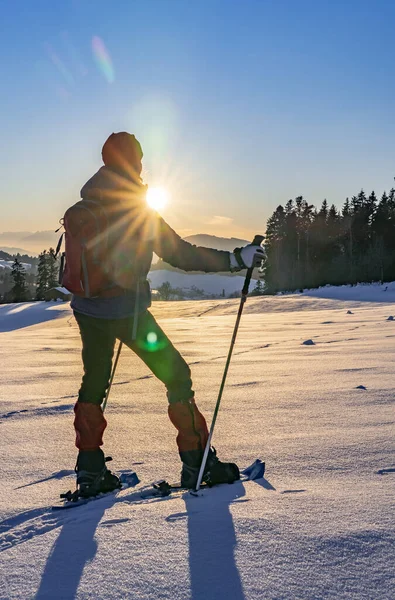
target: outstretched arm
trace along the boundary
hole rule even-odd
[[[154,250],[157,255],[173,266],[186,271],[192,271],[194,270],[208,272],[233,271],[238,271],[252,267],[264,259],[265,253],[260,244],[264,236],[256,236],[253,242],[242,248],[235,248],[233,252],[222,251],[193,245],[183,240],[162,218],[158,216],[157,227],[157,231],[154,242]]]
[[[229,252],[212,249],[196,246],[185,241],[159,216],[158,223],[157,234],[155,237],[154,248],[154,252],[165,261],[175,267],[188,271],[218,272],[231,270],[230,256]]]

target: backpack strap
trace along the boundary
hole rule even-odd
[[[60,265],[59,269],[58,282],[60,284],[62,284],[63,275],[65,266],[65,252],[62,252],[60,260]]]
[[[63,232],[60,237],[58,241],[54,257],[57,258],[58,255],[60,251],[62,244],[65,233],[66,232]]]

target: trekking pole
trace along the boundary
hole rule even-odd
[[[115,361],[112,370],[109,383],[106,394],[105,399],[103,403],[102,410],[103,414],[106,407],[110,392],[115,374],[116,369],[119,359],[121,351],[123,344],[120,340],[117,353]]]
[[[199,491],[203,476],[204,471],[206,464],[216,421],[224,388],[229,367],[234,347],[239,326],[244,305],[246,301],[253,272],[256,265],[253,264],[247,271],[241,295],[240,303],[236,321],[230,346],[227,359],[221,384],[212,420],[208,438],[204,452],[202,461],[196,486],[195,492]],[[265,236],[256,235],[252,243],[254,245],[260,246]]]

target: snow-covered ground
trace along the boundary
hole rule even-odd
[[[135,488],[69,511],[53,512],[48,508],[61,492],[73,487],[72,471],[76,454],[73,444],[72,412],[81,373],[80,344],[77,327],[67,304],[0,305],[0,342],[1,387],[0,420],[2,468],[0,542],[0,597],[6,599],[75,599],[268,600],[329,598],[391,600],[395,599],[395,442],[394,361],[395,322],[387,319],[395,314],[395,304],[348,299],[342,295],[339,299],[301,295],[247,299],[214,438],[219,456],[246,465],[258,456],[267,462],[266,479],[205,490],[197,499],[187,493],[170,499],[137,501]],[[165,476],[176,480],[179,471],[174,432],[167,418],[165,391],[127,348],[121,357],[107,411],[106,452],[114,456],[113,469],[135,469],[143,484]],[[209,418],[212,413],[238,307],[238,300],[155,303],[153,310],[167,332],[191,365],[198,403]]]
[[[321,298],[358,301],[381,302],[395,302],[395,282],[382,284],[378,282],[376,283],[361,283],[354,285],[331,286],[331,285],[324,286],[317,289],[308,289],[304,290],[303,295],[312,297]]]
[[[240,292],[243,286],[244,281],[244,277],[240,276],[236,276],[212,274],[191,274],[175,272],[167,270],[154,270],[149,273],[149,278],[152,288],[156,289],[166,281],[170,283],[173,288],[181,288],[187,290],[194,286],[203,290],[208,295],[214,294],[221,295],[224,291],[227,296],[235,292]],[[256,282],[255,281],[251,282],[251,290]]]

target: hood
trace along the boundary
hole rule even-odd
[[[125,201],[129,203],[138,200],[144,199],[147,187],[140,182],[133,181],[126,175],[104,166],[99,169],[85,184],[81,189],[80,195],[82,199],[92,199],[102,201]]]

